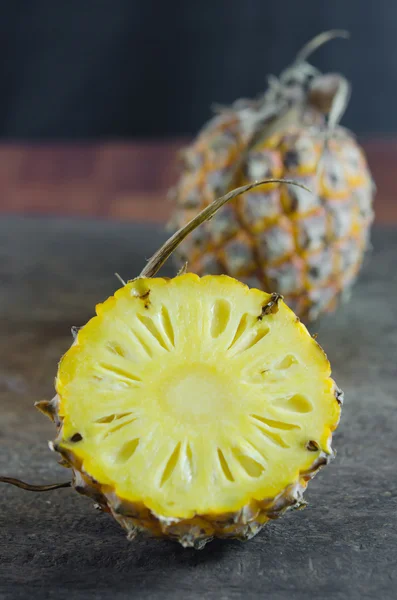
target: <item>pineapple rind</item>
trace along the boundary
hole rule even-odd
[[[178,264],[188,261],[190,270],[200,275],[225,273],[265,290],[272,289],[283,294],[286,301],[301,318],[314,321],[321,313],[333,311],[341,299],[347,297],[361,267],[368,244],[370,228],[373,220],[373,184],[364,154],[351,134],[338,127],[324,154],[324,117],[311,110],[309,121],[280,126],[280,131],[268,137],[260,134],[267,126],[258,121],[252,136],[246,136],[246,113],[232,110],[211,121],[187,150],[191,160],[182,170],[181,177],[173,192],[176,202],[172,226],[179,229],[195,214],[219,195],[234,187],[267,177],[295,179],[308,186],[314,194],[298,188],[281,184],[264,185],[237,198],[215,217],[179,246],[174,256]],[[229,145],[232,136],[235,145]],[[252,119],[256,111],[252,108]]]
[[[244,285],[226,276],[200,278],[189,273],[170,280],[158,278],[130,283],[97,308],[97,315],[79,332],[73,345],[61,361],[56,382],[57,394],[53,402],[39,408],[53,417],[58,426],[58,435],[53,448],[62,454],[64,462],[73,468],[75,489],[91,497],[105,510],[109,511],[132,536],[136,530],[146,530],[155,535],[164,535],[178,539],[183,545],[200,546],[213,536],[246,539],[255,534],[270,519],[277,517],[290,507],[299,505],[308,480],[332,458],[331,437],[339,419],[340,409],[326,356],[304,327],[282,301],[278,303],[274,314],[269,313],[260,321],[261,307],[268,306],[270,295],[258,290],[250,290]],[[232,298],[234,313],[242,302],[243,312],[255,316],[256,322],[250,326],[256,332],[263,332],[265,327],[270,327],[271,335],[258,339],[259,358],[271,349],[266,337],[283,340],[283,335],[296,351],[309,373],[313,370],[310,386],[319,396],[320,412],[315,427],[305,424],[305,416],[298,411],[295,415],[304,438],[316,438],[317,447],[309,453],[305,448],[294,447],[290,459],[297,466],[282,467],[286,474],[280,474],[277,455],[290,450],[278,449],[273,468],[279,477],[277,485],[273,486],[261,475],[253,474],[249,486],[244,478],[231,482],[222,480],[221,491],[216,497],[209,485],[196,488],[196,501],[192,502],[187,489],[173,497],[173,490],[177,483],[174,472],[170,477],[171,485],[161,493],[153,486],[131,489],[130,482],[124,489],[116,474],[121,472],[112,470],[106,452],[101,454],[104,444],[90,446],[90,440],[95,438],[84,419],[93,417],[93,408],[112,400],[115,393],[101,397],[101,389],[94,385],[90,394],[96,401],[86,401],[90,387],[83,387],[91,371],[89,347],[98,350],[98,344],[107,340],[108,320],[115,327],[119,310],[125,315],[135,306],[131,314],[157,318],[160,302],[168,307],[173,321],[173,338],[160,350],[160,363],[155,355],[145,361],[137,353],[134,376],[144,378],[152,373],[148,388],[153,391],[163,375],[161,363],[169,370],[173,360],[182,365],[199,356],[206,361],[215,362],[217,370],[224,368],[230,378],[235,370],[239,374],[233,386],[239,385],[238,379],[246,377],[249,393],[243,402],[253,402],[257,412],[260,393],[253,390],[251,367],[258,358],[255,346],[244,348],[244,336],[240,337],[243,352],[237,353],[239,341],[231,348],[238,355],[231,359],[221,352],[223,334],[228,344],[232,335],[228,327],[236,315],[230,316],[223,332],[213,339],[211,352],[199,341],[208,339],[208,315],[204,308],[217,297],[222,302]],[[173,426],[185,431],[190,444],[203,419],[211,443],[220,432],[208,415],[185,414]],[[244,424],[239,416],[231,428],[236,441]],[[169,416],[156,407],[156,419],[165,421]],[[211,463],[204,457],[205,468],[202,475],[204,483]],[[282,431],[284,443],[292,438],[289,431]],[[276,381],[267,386],[283,389],[283,384]],[[234,359],[232,372],[226,369],[230,361]],[[272,407],[268,406],[266,415],[272,415]],[[220,324],[213,317],[211,326]],[[234,493],[221,495],[228,488]],[[178,343],[183,350],[177,355]],[[221,428],[227,430],[227,419]],[[156,430],[157,423],[153,421],[151,427]],[[121,415],[120,422],[130,417]],[[235,408],[230,404],[232,417]],[[178,412],[185,407],[178,404]],[[128,433],[128,425],[122,429]]]

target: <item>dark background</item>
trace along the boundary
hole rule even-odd
[[[0,137],[4,139],[52,139],[160,137],[194,133],[209,116],[211,102],[229,103],[239,96],[257,95],[264,87],[267,73],[277,73],[288,64],[299,47],[317,33],[330,28],[345,28],[351,31],[351,41],[336,40],[318,51],[312,60],[315,65],[326,70],[340,70],[353,81],[353,96],[344,123],[360,134],[393,134],[397,129],[396,93],[397,89],[397,0],[62,0],[0,0]]]

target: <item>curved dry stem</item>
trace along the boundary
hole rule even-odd
[[[330,140],[335,133],[335,130],[339,123],[345,111],[349,101],[351,93],[351,87],[349,82],[343,77],[341,75],[338,87],[332,99],[331,106],[328,115],[327,126],[324,135],[321,155],[317,167],[317,176],[319,176],[323,168]]]
[[[9,477],[0,476],[0,483],[10,484],[22,489],[29,491],[38,492],[43,492],[55,490],[55,489],[71,487],[72,483],[71,481],[46,485],[37,485],[29,484],[18,479],[13,478]]]
[[[329,41],[336,38],[342,38],[347,39],[350,37],[350,33],[346,30],[338,30],[334,29],[320,33],[311,40],[304,45],[301,49],[296,56],[295,63],[304,62],[307,60],[310,55],[320,47]]]
[[[115,277],[119,280],[122,285],[125,286],[126,284],[126,283],[122,277],[121,277],[119,273],[115,272],[117,273],[114,273]]]
[[[272,178],[254,182],[235,189],[223,196],[215,200],[205,208],[183,227],[173,234],[152,257],[142,271],[138,278],[144,278],[153,277],[183,240],[194,230],[200,225],[211,218],[223,205],[240,195],[254,188],[264,184],[279,183],[293,185],[304,189],[310,192],[312,191],[304,185],[292,180]]]
[[[328,128],[332,131],[339,123],[346,109],[350,99],[351,93],[351,86],[347,79],[341,76],[337,90],[332,100],[331,106],[328,117]]]

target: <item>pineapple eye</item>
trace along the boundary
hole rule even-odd
[[[312,440],[310,440],[306,445],[307,450],[311,451],[312,452],[318,452],[320,448],[319,447],[318,443]]]

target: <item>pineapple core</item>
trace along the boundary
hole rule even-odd
[[[132,502],[142,502],[156,514],[166,518],[187,519],[197,514],[222,514],[239,510],[251,500],[274,498],[311,468],[317,457],[331,454],[331,433],[337,425],[340,414],[328,360],[322,350],[283,301],[262,291],[252,289],[229,277],[186,274],[170,279],[138,279],[128,284],[97,308],[97,315],[80,330],[74,344],[61,361],[56,382],[60,402],[59,415],[64,423],[57,446],[99,484],[114,491],[118,498]]]

